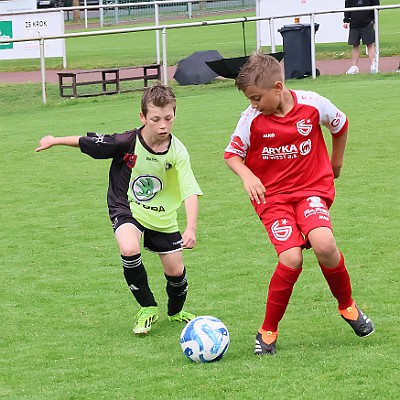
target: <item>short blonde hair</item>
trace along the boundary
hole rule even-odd
[[[235,84],[239,90],[243,91],[250,86],[255,86],[263,89],[272,88],[277,81],[284,82],[284,77],[282,68],[279,62],[275,58],[260,51],[253,53],[245,64],[240,70],[235,82]]]

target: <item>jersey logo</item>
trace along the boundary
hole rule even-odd
[[[335,117],[331,122],[331,126],[334,128],[336,128],[340,123],[343,117],[343,115],[339,112],[337,112]]]
[[[327,208],[323,202],[322,202],[320,197],[316,196],[312,196],[307,198],[307,200],[309,204],[309,208],[304,210],[304,214],[305,218],[316,215],[318,216],[318,219],[323,220],[330,221],[330,217],[329,212]]]
[[[95,144],[103,143],[105,138],[104,139],[104,135],[102,134],[100,134],[96,133],[96,136],[94,140],[95,142]]]
[[[308,202],[309,200],[309,207],[325,207],[323,203],[321,202],[321,198],[317,196],[312,196],[307,198]]]
[[[133,169],[136,163],[137,155],[128,153],[126,153],[123,158],[123,159],[127,166],[131,169]]]
[[[300,144],[299,149],[300,154],[304,156],[310,153],[312,147],[310,138]]]
[[[305,119],[301,119],[303,120],[298,121],[296,125],[298,131],[301,135],[306,136],[311,132],[312,128],[311,120],[309,119],[306,121]]]
[[[290,236],[292,232],[292,226],[288,225],[287,226],[287,221],[288,220],[284,219],[281,222],[281,226],[278,219],[277,221],[276,221],[272,224],[271,229],[272,233],[276,240],[281,241],[286,241]]]
[[[149,175],[142,175],[135,178],[131,183],[131,190],[134,197],[137,201],[145,202],[149,201],[154,198],[157,193],[161,190],[163,186],[162,181],[158,177]]]

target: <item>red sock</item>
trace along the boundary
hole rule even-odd
[[[294,286],[302,270],[301,268],[296,270],[288,267],[279,262],[270,281],[269,286],[266,307],[265,319],[262,328],[266,331],[272,331],[274,332],[278,330],[278,324],[283,317],[289,302],[290,297]]]
[[[328,284],[333,295],[337,300],[339,309],[345,309],[351,306],[353,302],[352,295],[352,291],[349,274],[345,266],[344,258],[342,254],[341,255],[340,261],[337,267],[333,268],[329,268],[325,267],[321,264],[319,264],[321,268],[323,274]]]

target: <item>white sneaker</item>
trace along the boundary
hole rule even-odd
[[[371,65],[370,72],[374,74],[377,73],[378,73],[378,65],[376,61],[373,61]]]
[[[349,70],[345,73],[348,74],[358,74],[359,72],[359,68],[356,66],[351,66]]]

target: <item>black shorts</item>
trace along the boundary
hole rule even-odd
[[[161,232],[149,229],[140,224],[133,216],[129,215],[124,215],[116,217],[112,220],[112,226],[115,233],[118,227],[126,223],[132,224],[142,233],[144,242],[143,241],[144,248],[150,251],[160,254],[166,254],[171,253],[182,250],[182,237],[179,231],[178,232],[168,233]]]
[[[369,45],[375,42],[375,37],[374,24],[372,21],[370,24],[364,27],[360,28],[351,28],[349,32],[348,43],[350,45],[356,46],[360,45],[360,42],[362,38],[363,45]]]

